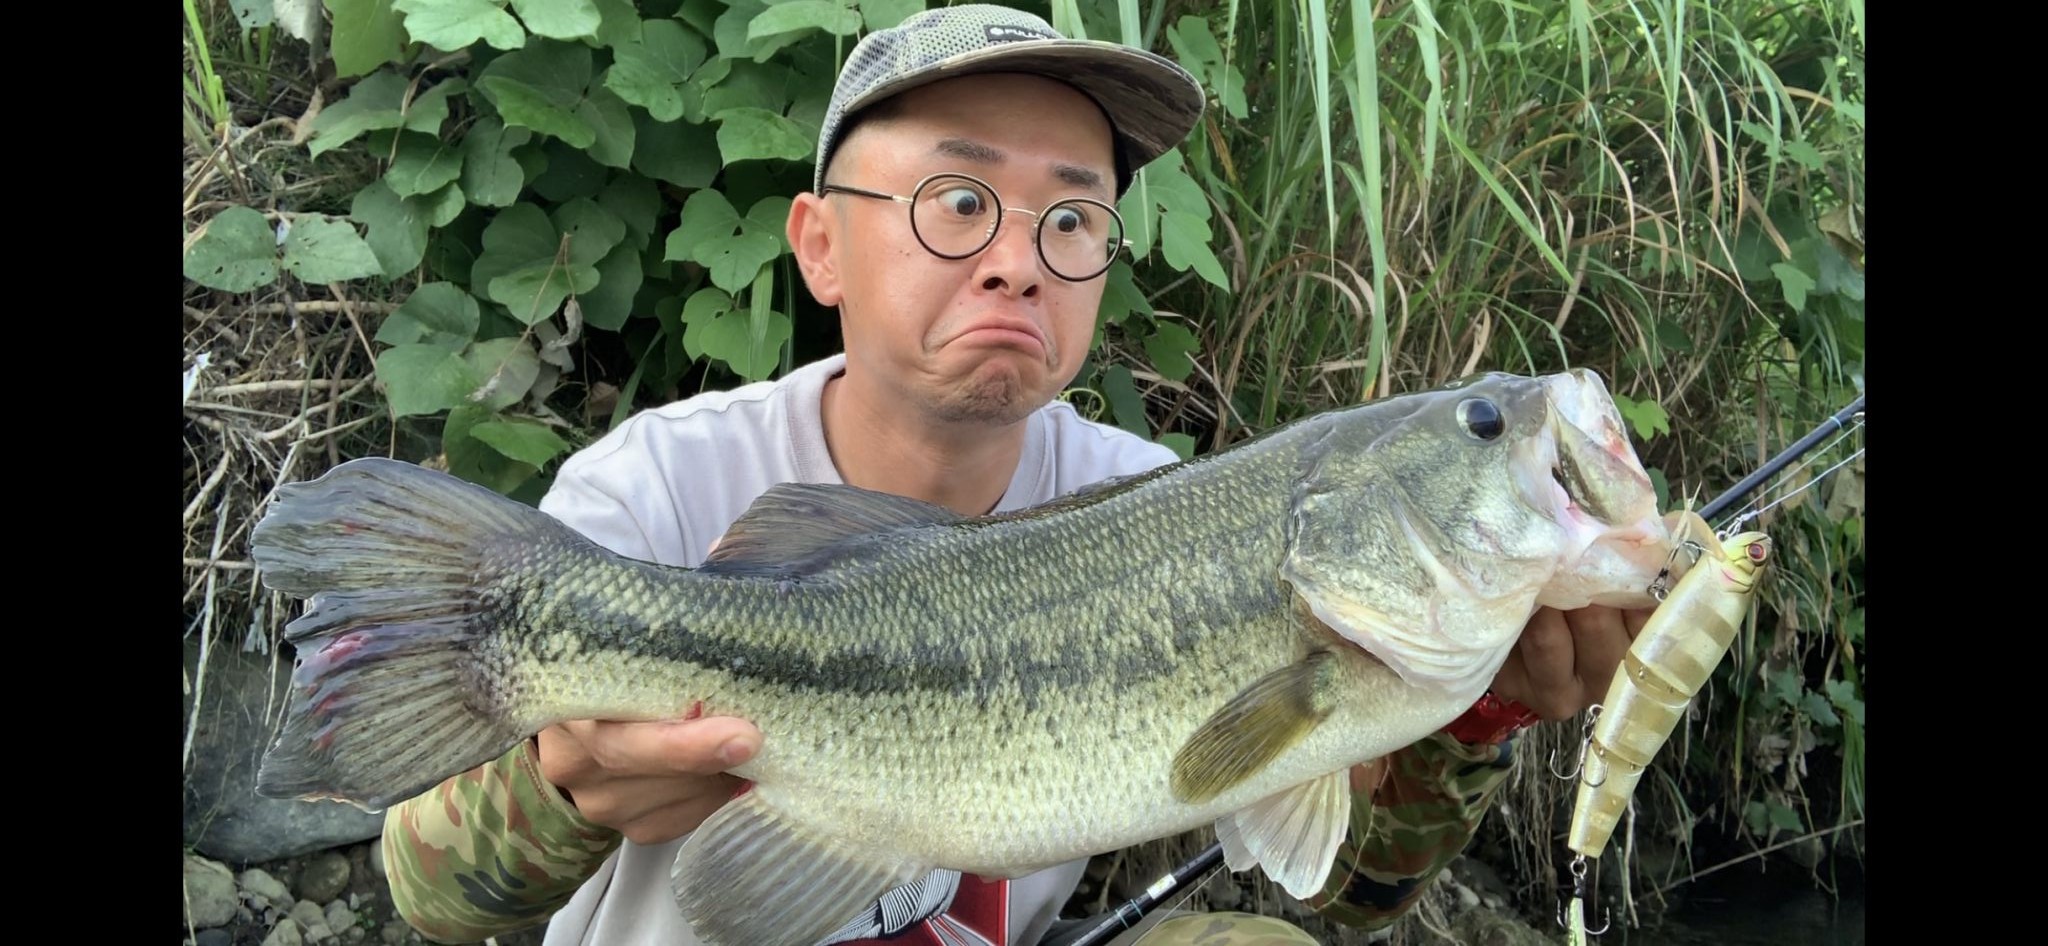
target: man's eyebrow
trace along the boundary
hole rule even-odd
[[[963,138],[954,137],[939,140],[933,149],[939,154],[985,165],[1000,165],[1007,159],[1002,151],[983,143]],[[1106,194],[1104,179],[1100,173],[1088,167],[1069,164],[1057,164],[1053,170],[1054,176],[1065,185]]]

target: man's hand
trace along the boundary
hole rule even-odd
[[[1628,610],[1594,606],[1566,612],[1551,608],[1540,608],[1525,628],[1519,640],[1491,686],[1498,698],[1519,702],[1549,721],[1569,719],[1603,699],[1621,659],[1652,613],[1652,609]]]
[[[538,735],[538,761],[543,777],[562,791],[588,821],[617,830],[638,844],[661,844],[690,833],[738,792],[743,781],[723,771],[753,757],[759,751],[762,735],[750,722],[729,717],[706,717],[701,719],[651,722],[575,721],[543,729]]]

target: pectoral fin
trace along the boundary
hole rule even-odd
[[[1345,768],[1301,784],[1218,820],[1215,826],[1229,869],[1239,871],[1258,863],[1268,876],[1298,900],[1307,900],[1323,890],[1350,817],[1350,769]]]
[[[932,865],[918,864],[877,849],[818,834],[790,822],[756,788],[718,810],[681,846],[671,873],[680,911],[705,946],[811,946],[841,927],[885,893],[924,874]]]
[[[1328,694],[1336,670],[1333,656],[1320,651],[1258,679],[1217,711],[1192,735],[1174,759],[1170,785],[1176,799],[1190,803],[1205,802],[1256,773],[1311,732],[1335,707]]]

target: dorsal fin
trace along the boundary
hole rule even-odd
[[[786,574],[812,571],[830,561],[850,540],[874,537],[899,530],[959,522],[960,516],[936,504],[848,485],[782,483],[769,488],[730,526],[700,570],[712,574]]]

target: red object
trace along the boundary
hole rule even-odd
[[[1516,701],[1502,700],[1489,690],[1464,714],[1444,728],[1444,732],[1466,744],[1499,744],[1515,733],[1540,721],[1540,716],[1530,708]]]

